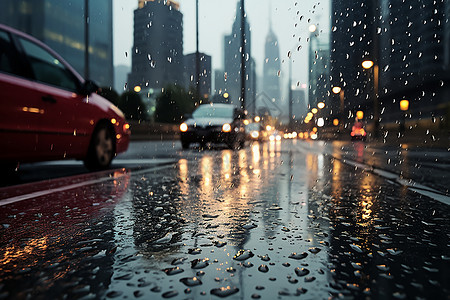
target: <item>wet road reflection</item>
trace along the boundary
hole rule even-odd
[[[205,299],[223,297],[230,299],[273,299],[299,296],[306,299],[347,298],[394,299],[445,299],[449,296],[448,284],[450,275],[449,208],[364,170],[350,166],[323,151],[325,144],[308,144],[299,140],[268,143],[255,143],[243,150],[235,151],[223,149],[185,151],[174,165],[132,172],[124,170],[113,174],[107,180],[1,207],[0,281],[0,298],[28,299],[68,298],[72,299],[141,298]]]

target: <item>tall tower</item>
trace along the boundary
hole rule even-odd
[[[129,86],[132,90],[135,86],[139,86],[144,90],[153,89],[157,90],[163,88],[167,85],[171,84],[184,86],[183,65],[184,67],[183,44],[183,33],[182,14],[179,10],[179,4],[174,1],[165,1],[161,0],[149,1],[145,1],[143,6],[140,0],[138,4],[143,7],[134,10],[134,43],[132,51],[132,69],[129,75]]]
[[[277,38],[272,28],[272,19],[270,14],[269,16],[269,31],[266,38],[265,45],[265,58],[263,68],[263,91],[270,97],[272,101],[280,101],[280,79],[278,73],[280,70],[280,54],[278,42]],[[269,15],[271,11],[269,8]]]
[[[241,44],[241,12],[240,1],[238,1],[236,11],[236,17],[233,25],[231,34],[224,37],[224,69],[226,81],[225,82],[225,89],[229,94],[231,98],[231,102],[236,106],[240,106],[241,84],[241,50],[240,52]],[[252,69],[253,65],[251,55],[251,33],[249,24],[245,18],[245,53],[246,61],[245,65],[246,75],[246,91],[247,107],[254,101],[254,94],[253,90],[255,77]]]

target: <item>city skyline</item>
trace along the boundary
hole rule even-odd
[[[246,0],[245,7],[252,34],[252,56],[255,60],[258,77],[262,75],[264,56],[264,46],[269,26],[269,14],[273,21],[273,29],[279,40],[281,68],[280,76],[282,88],[287,83],[288,75],[288,52],[292,51],[293,69],[293,85],[299,85],[308,83],[308,39],[309,35],[308,26],[313,23],[319,24],[325,35],[329,29],[329,18],[330,12],[329,1],[305,1],[300,4],[295,1],[272,2],[270,15],[269,13],[270,1]],[[223,69],[223,36],[230,34],[236,11],[236,1],[221,1],[217,0],[205,1],[199,0],[199,51],[212,56],[212,70]],[[130,53],[132,48],[133,26],[132,22],[133,11],[138,5],[138,1],[120,0],[113,0],[114,12],[114,65],[131,65],[131,57]],[[195,52],[195,1],[179,0],[180,10],[183,14],[183,44],[184,54]],[[221,13],[214,14],[216,11]]]

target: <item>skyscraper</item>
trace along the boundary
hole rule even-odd
[[[279,73],[281,69],[280,64],[280,54],[278,42],[277,38],[275,34],[272,29],[271,17],[269,17],[270,20],[269,31],[266,37],[265,46],[265,57],[263,67],[263,85],[262,90],[274,101],[280,102],[280,80]]]
[[[330,69],[331,87],[341,87],[344,104],[344,111],[340,112],[340,95],[330,94],[330,106],[334,115],[341,115],[341,117],[346,119],[349,115],[349,111],[354,113],[357,110],[364,110],[366,117],[373,113],[373,102],[370,96],[370,84],[368,83],[369,75],[361,66],[362,61],[366,58],[372,55],[371,50],[373,35],[373,30],[374,18],[373,9],[374,1],[354,0],[332,0],[332,11],[331,54]]]
[[[378,105],[381,122],[392,123],[400,119],[403,113],[400,109],[399,102],[403,99],[409,100],[408,112],[414,120],[444,116],[449,106],[450,90],[450,38],[448,16],[449,6],[448,1],[422,0],[414,0],[406,3],[388,0],[364,1],[332,0],[331,64],[330,75],[332,86],[338,86],[343,89],[345,105],[345,115],[349,116],[348,111],[363,110],[368,122],[374,116],[376,105]],[[365,60],[373,60],[376,67],[364,71],[361,64]],[[334,104],[339,101],[339,95],[333,95]],[[376,91],[379,97],[374,97]]]
[[[84,31],[84,17],[85,11],[84,0],[63,1],[57,0],[2,0],[0,12],[0,22],[32,35],[47,44],[67,60],[80,74],[84,75],[85,40]],[[113,86],[114,82],[113,61],[113,41],[112,18],[112,0],[98,0],[89,2],[89,60],[90,78],[102,86]]]
[[[212,74],[211,73],[211,56],[207,55],[203,53],[199,53],[199,59],[200,57],[199,65],[200,69],[199,80],[199,93],[200,97],[205,98],[209,98],[211,91]],[[196,53],[186,54],[184,59],[185,75],[186,88],[188,89],[191,88],[196,89],[196,61]]]
[[[241,9],[240,4],[238,0],[236,11],[236,17],[232,27],[232,31],[231,34],[224,37],[224,60],[225,84],[225,90],[229,93],[232,103],[237,106],[241,106],[240,100],[241,90]],[[250,104],[254,102],[254,74],[253,69],[254,63],[251,57],[251,33],[249,24],[245,18],[245,55],[246,59],[245,68],[246,72],[245,76],[246,84],[246,103]]]
[[[324,102],[327,106],[326,110],[331,112],[331,104],[329,100],[331,89],[329,82],[330,74],[329,75],[330,65],[330,53],[328,37],[320,35],[317,25],[312,25],[310,29],[309,60],[309,104],[312,108],[317,106],[318,102]]]
[[[397,120],[400,113],[399,100],[408,99],[410,103],[408,113],[412,114],[412,119],[438,117],[446,114],[445,108],[450,109],[450,43],[449,8],[450,4],[446,1],[422,0],[411,1],[406,5],[390,0],[379,0],[380,4],[380,49],[380,84],[382,88],[380,94],[384,111],[382,117],[389,121]]]
[[[129,86],[132,90],[135,86],[140,86],[143,90],[148,89],[161,89],[170,84],[184,86],[184,78],[183,67],[184,63],[183,48],[183,31],[182,14],[179,10],[179,4],[174,1],[165,1],[161,0],[147,1],[140,1],[138,9],[134,10],[134,43],[132,51],[132,69],[129,75]]]

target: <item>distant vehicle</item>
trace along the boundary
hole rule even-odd
[[[180,137],[183,150],[186,149],[193,143],[198,143],[203,147],[207,143],[224,144],[233,149],[245,147],[245,130],[243,121],[245,117],[243,110],[237,108],[231,104],[226,104],[212,103],[210,104],[203,104],[199,106],[187,120],[180,125]]]
[[[260,123],[249,123],[249,124],[245,126],[246,133],[247,135],[247,139],[251,141],[262,141],[267,140],[268,136],[268,135],[267,131],[263,129]]]
[[[367,134],[363,126],[363,124],[360,120],[356,118],[355,122],[352,127],[351,136],[351,140],[363,140],[363,142],[366,138],[366,134]]]
[[[0,24],[0,146],[0,166],[13,166],[20,162],[30,162],[65,159],[82,159],[88,169],[95,170],[108,168],[116,154],[127,150],[130,137],[130,130],[123,113],[109,101],[96,94],[98,87],[91,81],[85,80],[66,62],[55,52],[38,40],[26,34],[4,25]]]

